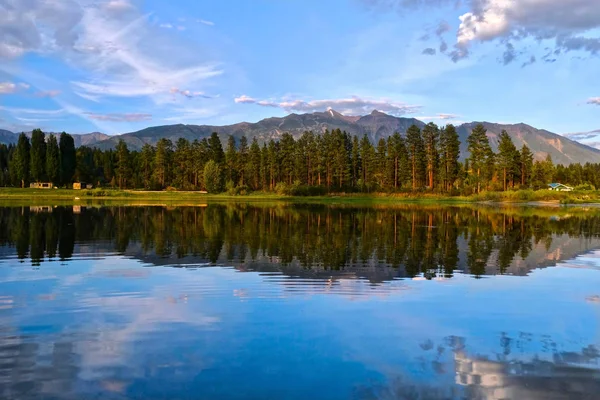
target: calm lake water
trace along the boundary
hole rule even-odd
[[[503,209],[460,207],[373,207],[285,205],[212,204],[204,207],[0,207],[0,399],[516,399],[600,399],[600,210],[560,209]]]

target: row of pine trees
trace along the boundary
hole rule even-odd
[[[251,191],[273,191],[292,194],[319,194],[327,192],[430,191],[457,194],[470,194],[488,190],[505,190],[519,188],[541,188],[553,180],[571,184],[598,186],[600,164],[554,165],[550,157],[543,161],[535,160],[527,145],[518,150],[505,130],[500,136],[497,154],[492,151],[485,129],[482,125],[476,126],[468,138],[469,158],[460,163],[460,140],[453,124],[441,128],[431,122],[422,129],[414,125],[408,129],[405,136],[396,133],[373,144],[366,135],[360,138],[337,129],[319,134],[307,131],[297,139],[285,132],[278,141],[272,140],[262,144],[255,137],[250,143],[245,136],[237,142],[233,135],[229,137],[224,147],[217,133],[203,139],[191,142],[183,138],[174,142],[163,138],[154,146],[147,144],[139,151],[131,151],[123,140],[112,150],[103,150],[83,146],[76,149],[72,137],[65,133],[46,136],[40,129],[32,131],[31,140],[22,133],[16,145],[0,145],[0,185],[25,187],[31,182],[51,182],[57,186],[70,186],[73,181],[92,183],[97,186],[125,188],[200,190],[215,192],[245,193]]]

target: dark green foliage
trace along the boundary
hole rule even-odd
[[[507,190],[509,180],[514,188],[514,177],[518,175],[519,169],[519,162],[520,158],[518,154],[518,151],[507,132],[503,130],[499,138],[499,145],[498,147],[499,151],[497,158],[498,167],[502,170],[503,176],[502,178],[503,182],[503,190]]]
[[[440,171],[442,184],[445,191],[450,191],[458,177],[459,173],[460,140],[457,132],[455,128],[452,124],[448,124],[445,128],[441,130],[440,141],[441,166]]]
[[[210,193],[220,193],[223,189],[221,170],[218,164],[213,160],[209,160],[206,164],[204,168],[204,179],[206,190]]]
[[[39,128],[32,131],[30,155],[30,176],[32,181],[41,182],[46,180],[46,146],[45,135]]]
[[[70,185],[73,181],[76,170],[76,152],[74,142],[72,136],[64,132],[60,134],[59,142],[60,168],[60,177],[62,185]]]
[[[439,159],[438,146],[439,130],[438,126],[433,123],[428,123],[423,129],[422,134],[424,145],[424,154],[427,166],[427,185],[432,191],[435,185],[438,167]]]
[[[23,189],[29,183],[30,175],[30,144],[29,140],[25,134],[21,133],[19,136],[17,146],[11,162],[11,168],[14,173],[14,179]]]
[[[222,146],[221,140],[216,132],[213,132],[208,140],[208,146],[209,158],[219,164],[223,163],[225,158],[224,152]]]
[[[484,186],[490,179],[493,172],[490,167],[493,166],[493,153],[490,146],[486,130],[481,124],[478,124],[471,133],[468,139],[468,147],[470,155],[469,159],[470,169],[469,173],[477,193],[481,192],[482,183]]]
[[[524,188],[531,184],[531,178],[533,167],[533,155],[527,146],[524,144],[520,153],[520,162],[521,180],[521,184]]]
[[[416,125],[412,125],[407,131],[406,136],[406,144],[410,170],[411,174],[411,181],[412,189],[415,190],[423,186],[425,181],[426,166],[425,155],[425,147],[420,129]]]
[[[126,188],[131,175],[131,166],[130,153],[128,149],[127,144],[121,139],[117,145],[116,152],[116,172],[117,184],[120,189]]]
[[[59,183],[60,179],[60,152],[56,136],[51,134],[48,138],[46,145],[46,175],[47,179],[55,185]]]
[[[157,144],[155,153],[154,164],[154,178],[160,188],[165,188],[170,182],[172,155],[172,142],[167,139],[160,139]]]
[[[256,191],[291,192],[308,195],[326,192],[395,192],[420,191],[427,187],[434,191],[467,195],[484,191],[518,188],[546,188],[549,182],[556,181],[574,186],[587,185],[594,188],[600,187],[600,164],[554,165],[551,159],[533,162],[533,154],[526,145],[518,152],[506,131],[499,136],[499,154],[493,154],[483,125],[476,126],[469,138],[470,157],[460,164],[460,143],[456,129],[451,124],[441,129],[434,124],[427,124],[422,131],[416,126],[411,126],[404,137],[398,133],[374,143],[365,135],[360,138],[337,129],[319,134],[304,132],[297,140],[289,133],[282,133],[279,141],[271,140],[261,146],[257,137],[249,144],[244,136],[238,143],[230,136],[224,152],[218,134],[191,142],[182,137],[174,144],[168,139],[160,139],[155,147],[145,144],[140,151],[130,151],[125,142],[119,142],[115,150],[100,150],[83,146],[75,150],[72,136],[62,133],[59,144],[53,134],[42,144],[43,132],[35,130],[32,146],[26,135],[21,135],[16,146],[0,145],[0,186],[27,186],[32,179],[48,180],[55,184],[69,187],[74,180],[105,187],[183,190],[203,190],[210,186],[213,191],[222,191],[227,181],[227,192],[238,194]],[[218,167],[220,180],[207,182],[206,167],[210,161]],[[43,173],[39,173],[39,166],[31,157],[44,158]]]

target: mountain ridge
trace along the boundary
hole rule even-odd
[[[97,132],[73,135],[76,146],[88,146],[103,149],[114,148],[119,140],[124,140],[131,149],[139,150],[145,143],[155,145],[160,138],[167,138],[174,142],[180,138],[185,138],[191,141],[209,137],[213,132],[217,132],[224,143],[229,135],[238,139],[245,135],[250,141],[255,136],[260,143],[273,139],[277,140],[285,131],[297,138],[305,131],[311,131],[322,134],[326,129],[339,129],[352,135],[367,136],[374,143],[397,132],[404,135],[407,129],[414,124],[423,129],[425,123],[415,118],[397,117],[375,110],[369,114],[361,116],[346,116],[332,109],[321,112],[299,114],[293,113],[283,117],[269,117],[256,122],[241,122],[225,126],[176,124],[148,127],[137,131],[111,136]],[[510,124],[503,124],[481,121],[460,124],[456,127],[461,143],[461,160],[467,157],[467,139],[472,129],[481,122],[487,130],[492,149],[497,152],[498,138],[502,130],[507,130],[519,150],[525,143],[534,154],[535,159],[542,160],[549,154],[555,163],[564,164],[593,162],[600,163],[600,150],[544,129],[538,129],[524,123]],[[0,143],[15,143],[19,135],[0,128]]]

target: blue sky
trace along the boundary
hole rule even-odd
[[[0,0],[0,128],[18,131],[39,127],[49,131],[124,133],[150,126],[181,123],[218,125],[332,108],[349,115],[367,114],[374,108],[397,116],[410,116],[440,124],[483,120],[506,123],[523,122],[561,134],[600,130],[600,7],[597,0],[340,0],[316,1],[302,0],[210,1],[119,0]],[[572,136],[593,145],[600,141],[595,134]]]

